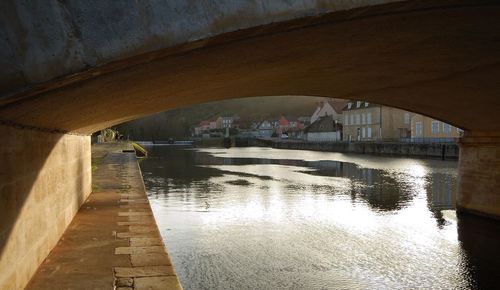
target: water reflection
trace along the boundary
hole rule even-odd
[[[498,270],[500,256],[497,249],[489,250],[498,239],[498,228],[462,217],[457,219],[454,209],[456,186],[456,163],[450,162],[374,157],[305,151],[274,150],[262,148],[190,150],[171,150],[164,146],[149,147],[151,157],[141,163],[147,190],[163,236],[185,289],[325,289],[348,288],[474,288],[490,284],[495,279],[487,276]],[[473,227],[473,223],[481,223],[483,230]],[[496,259],[492,260],[484,251],[489,251]],[[477,241],[482,241],[483,248],[476,247]],[[491,230],[496,231],[493,239]]]
[[[438,227],[441,228],[446,225],[447,221],[443,215],[443,210],[453,210],[456,208],[454,207],[456,200],[455,196],[457,189],[457,184],[456,180],[449,175],[440,173],[431,173],[430,175],[431,179],[427,181],[426,192],[427,190],[427,199],[429,211],[431,211],[433,215],[437,222]],[[425,177],[429,179],[429,176]]]
[[[229,166],[234,165],[277,165],[298,167],[294,171],[311,175],[329,177],[340,177],[349,179],[349,194],[352,200],[363,199],[375,210],[384,211],[391,211],[398,210],[407,205],[415,195],[415,185],[411,175],[405,172],[367,168],[363,168],[353,163],[327,160],[309,161],[297,159],[282,159],[225,157],[219,154],[212,155],[205,152],[198,152],[191,150],[161,150],[160,166],[147,166],[147,175],[169,177],[164,182],[168,185],[156,182],[146,184],[152,188],[159,184],[162,190],[172,188],[184,188],[188,191],[193,185],[198,190],[210,191],[214,189],[212,183],[206,181],[213,177],[221,177],[225,175],[240,177],[256,177],[264,180],[273,178],[272,176],[253,174],[241,171],[225,170],[214,166],[219,165]],[[449,197],[451,193],[450,183],[457,183],[454,175],[434,173],[427,177],[426,185],[433,188],[428,191],[434,199],[443,197],[442,191],[434,187],[443,184],[442,179],[446,178],[448,187],[446,193]],[[432,209],[453,209],[454,200],[448,199],[442,203],[430,204]],[[248,186],[252,183],[245,179],[238,179],[234,181],[226,181],[226,183],[244,186]],[[329,188],[332,195],[339,189],[332,185]],[[294,189],[295,184],[287,184],[288,189]],[[156,147],[155,150],[165,149],[165,147]],[[157,189],[151,191],[158,193]],[[162,162],[167,158],[168,162]]]

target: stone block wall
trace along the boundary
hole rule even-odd
[[[493,134],[491,135],[486,134],[477,136],[466,136],[460,140],[459,177],[459,184],[457,200],[457,209],[461,211],[473,213],[500,220],[500,138],[499,134]]]
[[[0,289],[23,289],[37,269],[58,241],[76,213],[91,191],[91,148],[89,136],[64,134],[0,125],[1,144],[0,151]]]
[[[307,142],[290,140],[284,141],[269,141],[257,140],[257,146],[269,146],[280,149],[305,150],[309,150],[335,152],[384,155],[395,156],[416,157],[445,159],[452,160],[457,160],[459,155],[459,150],[458,145],[453,143],[445,144],[431,144],[409,143],[375,142]]]

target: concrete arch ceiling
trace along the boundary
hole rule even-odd
[[[304,95],[362,99],[426,114],[471,131],[500,132],[500,3],[496,1],[318,1],[226,1],[212,2],[196,1],[166,1],[162,3],[150,1],[33,1],[28,4],[17,1],[5,1],[1,3],[0,42],[0,119],[1,123],[86,134],[108,126],[164,110],[215,100],[244,97],[278,95]]]

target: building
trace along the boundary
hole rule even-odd
[[[343,109],[348,101],[346,100],[326,98],[321,102],[319,102],[317,107],[310,119],[311,124],[317,120],[321,117],[326,116],[332,116],[337,122],[342,123],[342,117]]]
[[[297,119],[305,128],[305,126],[309,126],[311,123],[311,117],[307,116],[300,116],[302,117],[298,117]]]
[[[217,122],[218,116],[215,116],[208,120],[209,122],[209,130],[212,130],[217,129]]]
[[[438,141],[440,142],[445,141],[453,141],[457,138],[461,137],[463,130],[443,122],[433,119],[429,117],[418,114],[414,114],[411,119],[411,139],[414,141],[427,141],[431,142]]]
[[[297,129],[301,129],[302,126],[301,122],[296,119],[292,118],[287,118],[289,123],[288,128],[290,129],[294,128]]]
[[[244,130],[249,129],[254,129],[256,128],[254,122],[250,120],[238,118],[234,118],[232,125],[232,128]]]
[[[205,133],[207,133],[210,129],[210,121],[208,120],[203,120],[197,125],[199,126],[194,127],[194,135],[196,136],[200,136]]]
[[[302,122],[297,118],[297,119],[290,117],[286,119],[288,119],[288,127],[284,133],[286,133],[287,134],[289,138],[298,139],[302,139],[304,126]]]
[[[301,122],[297,119],[289,116],[290,117],[281,116],[278,122],[276,129],[278,136],[282,136],[283,133],[287,136],[285,137],[294,138],[302,138],[302,134],[303,126]]]
[[[333,116],[324,116],[319,118],[305,129],[304,132],[306,140],[310,142],[319,142],[336,141],[340,141],[342,136],[342,125],[334,120]]]
[[[360,141],[389,140],[396,140],[409,139],[411,135],[411,119],[412,113],[398,109],[370,103],[368,102],[352,100],[348,102],[343,111],[343,141]]]
[[[279,136],[280,135],[287,132],[289,128],[290,124],[288,120],[285,116],[281,116],[278,122],[277,132]]]
[[[267,138],[272,136],[275,130],[275,128],[272,122],[267,120],[265,120],[257,124],[256,128],[258,132],[258,136],[263,138]]]
[[[216,120],[216,128],[219,129],[232,128],[232,126],[234,119],[232,116],[224,116],[220,115],[222,116],[218,116]]]

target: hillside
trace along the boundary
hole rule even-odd
[[[271,118],[276,118],[282,115],[299,117],[300,116],[311,116],[317,105],[324,98],[318,97],[288,96],[282,96],[278,97],[259,97],[229,100],[201,104],[195,106],[167,111],[140,119],[122,124],[116,127],[121,133],[135,140],[167,139],[171,137],[178,138],[189,136],[191,127],[197,124],[202,120],[207,119],[218,114],[236,114],[240,116],[242,120],[249,120],[256,121]]]

